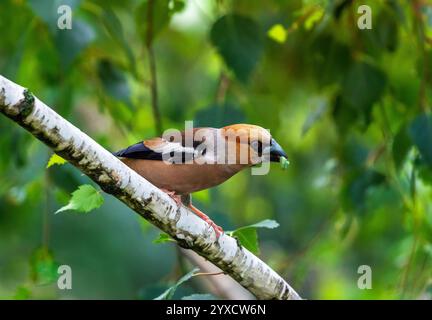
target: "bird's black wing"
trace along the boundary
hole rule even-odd
[[[118,157],[131,158],[135,159],[158,160],[162,160],[162,153],[158,152],[155,151],[148,147],[144,144],[144,141],[137,143],[114,153],[113,154]]]

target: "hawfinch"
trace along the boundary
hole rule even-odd
[[[247,124],[236,124],[220,128],[193,128],[182,131],[166,131],[162,137],[157,137],[137,143],[115,153],[124,163],[154,185],[161,189],[172,197],[179,206],[181,202],[213,227],[216,233],[217,239],[223,230],[212,221],[209,217],[192,205],[190,194],[205,189],[221,184],[243,169],[266,162],[279,162],[281,158],[286,159],[287,155],[278,143],[273,139],[268,131],[261,127]]]

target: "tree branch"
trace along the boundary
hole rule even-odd
[[[32,134],[96,182],[104,191],[113,195],[153,224],[171,236],[184,248],[191,249],[210,261],[234,279],[260,299],[300,299],[299,295],[272,269],[246,249],[238,245],[235,239],[224,234],[216,242],[216,235],[212,227],[183,206],[178,207],[171,198],[125,165],[108,151],[98,144],[88,136],[59,115],[35,97],[26,89],[0,76],[0,111]]]

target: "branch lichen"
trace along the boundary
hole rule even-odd
[[[35,101],[34,95],[27,89],[25,89],[23,93],[24,97],[17,105],[17,107],[19,111],[19,116],[23,119],[27,117],[33,110]]]

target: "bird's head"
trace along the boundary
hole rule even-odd
[[[246,160],[248,165],[255,165],[264,161],[279,162],[281,157],[287,158],[287,155],[280,145],[275,140],[267,130],[259,126],[247,124],[236,124],[221,128],[222,134],[228,141],[228,152],[230,149],[230,142],[232,142],[232,148],[235,148],[235,156],[241,161],[242,156],[247,157]]]

